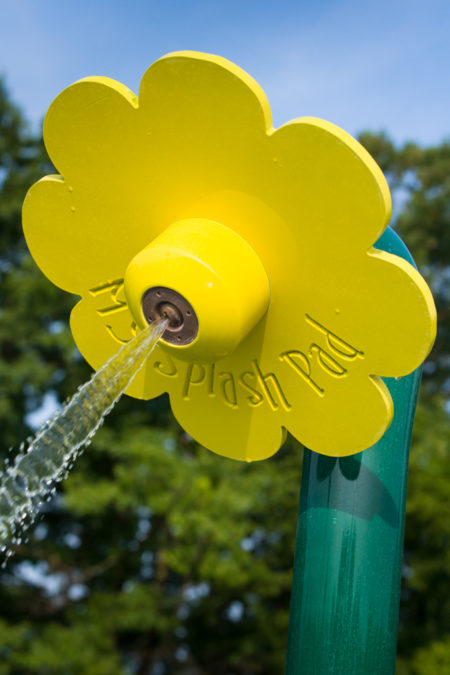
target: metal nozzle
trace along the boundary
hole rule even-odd
[[[145,319],[149,324],[161,317],[165,317],[169,320],[169,324],[161,339],[176,346],[183,346],[189,344],[194,341],[197,336],[198,330],[198,319],[190,303],[179,293],[169,288],[161,287],[154,287],[147,290],[144,294],[142,300],[142,307]]]

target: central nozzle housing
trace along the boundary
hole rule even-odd
[[[169,324],[161,339],[161,346],[174,351],[174,355],[181,359],[206,363],[219,360],[231,353],[261,319],[267,310],[270,296],[270,286],[263,264],[254,249],[235,231],[219,223],[205,219],[186,219],[170,225],[148,246],[137,254],[130,263],[125,274],[125,292],[130,309],[137,323],[142,327],[162,316],[169,320]]]

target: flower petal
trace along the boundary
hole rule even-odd
[[[355,283],[355,297],[361,308],[360,333],[360,344],[372,345],[366,352],[373,373],[386,377],[399,377],[409,374],[423,362],[432,348],[436,334],[436,310],[431,293],[425,281],[418,271],[404,259],[381,250],[372,249],[359,274],[355,265],[352,275]]]
[[[193,398],[190,402],[172,392],[170,396],[172,410],[179,424],[200,444],[218,454],[234,459],[244,461],[256,461],[268,458],[277,452],[286,438],[286,432],[263,407],[254,409],[247,407],[238,409],[222,403],[219,394],[216,399],[209,397],[202,398],[201,403]]]
[[[235,64],[219,56],[186,51],[171,53],[153,63],[143,76],[139,91],[139,107],[143,110],[150,133],[157,137],[161,134],[168,145],[173,142],[172,133],[175,129],[183,140],[183,146],[176,148],[183,153],[202,146],[208,151],[211,145],[226,148],[226,139],[231,138],[233,146],[238,141],[246,143],[248,138],[259,137],[272,127],[270,107],[266,95],[257,82]],[[221,163],[225,158],[221,156],[216,159]]]
[[[51,104],[44,119],[43,133],[46,148],[54,165],[69,183],[90,180],[97,174],[113,175],[122,161],[131,156],[135,145],[135,123],[137,111],[137,97],[122,84],[106,77],[88,77],[77,82],[62,91]]]
[[[298,406],[287,423],[288,430],[306,447],[325,455],[340,457],[351,455],[364,450],[373,445],[381,438],[391,423],[393,414],[393,405],[387,386],[378,378],[369,378],[359,386],[354,381],[340,382],[340,391],[334,390],[329,382],[325,395],[320,402],[305,408],[305,415],[300,414]]]
[[[70,189],[60,175],[50,175],[40,180],[29,189],[23,205],[22,218],[24,234],[31,254],[37,264],[51,281],[68,292],[77,293],[80,288],[80,276],[85,274],[89,277],[90,270],[80,264],[85,248],[89,246],[84,230],[80,232],[75,223],[79,216],[76,212],[75,200]]]
[[[320,241],[320,248],[361,250],[373,244],[386,227],[390,217],[391,205],[390,192],[383,174],[375,162],[363,147],[348,134],[333,124],[314,118],[305,117],[292,121],[275,131],[272,137],[271,149],[278,168],[278,177],[274,186],[278,191],[279,205],[277,209],[296,229],[306,252],[316,248]]]
[[[31,253],[37,264],[51,281],[66,291],[82,295],[90,289],[110,280],[123,276],[128,262],[144,243],[148,243],[145,231],[141,229],[141,236],[129,236],[133,220],[127,229],[130,211],[128,199],[120,200],[112,189],[109,200],[107,190],[98,190],[99,183],[95,180],[81,188],[77,183],[74,187],[57,175],[46,177],[34,184],[28,192],[23,207],[23,226],[25,237]],[[136,213],[134,223],[141,221],[141,215]]]
[[[423,278],[413,266],[398,256],[373,249],[367,253],[349,251],[341,257],[327,255],[318,247],[316,254],[304,258],[296,273],[292,275],[290,285],[285,285],[285,293],[274,294],[275,300],[266,318],[265,330],[268,335],[279,332],[278,326],[283,325],[283,335],[279,337],[279,343],[292,350],[298,349],[308,354],[312,345],[316,343],[339,359],[343,356],[329,343],[338,340],[353,347],[361,356],[351,361],[350,374],[356,369],[369,376],[398,377],[409,374],[421,364],[431,350],[436,335],[436,311],[431,293]],[[264,355],[267,359],[274,348],[269,341],[267,350],[264,344]]]

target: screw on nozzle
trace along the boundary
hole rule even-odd
[[[169,322],[168,326],[163,334],[162,339],[164,341],[177,346],[184,346],[194,341],[197,336],[198,330],[198,319],[190,303],[180,294],[172,289],[163,287],[153,287],[146,291],[142,299],[142,308],[146,320],[149,324],[161,317],[167,318]]]

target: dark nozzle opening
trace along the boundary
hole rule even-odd
[[[184,322],[184,318],[179,308],[175,305],[169,302],[163,302],[156,306],[155,312],[160,315],[158,316],[165,317],[169,322],[169,328],[174,329],[181,328]]]
[[[142,308],[146,320],[149,324],[161,317],[168,318],[169,324],[162,337],[163,341],[179,346],[183,346],[192,342],[196,337],[198,333],[198,321],[194,309],[186,299],[180,294],[172,289],[161,287],[154,287],[147,290],[142,299]]]

